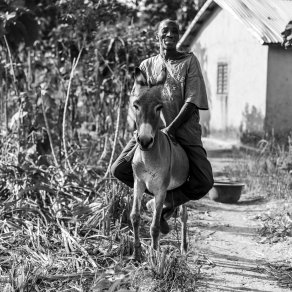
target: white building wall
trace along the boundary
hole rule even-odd
[[[192,43],[191,48],[199,59],[205,79],[209,99],[210,109],[210,127],[211,131],[232,129],[238,131],[240,126],[243,121],[243,112],[246,106],[255,107],[258,114],[260,112],[264,118],[266,108],[267,68],[268,47],[260,44],[259,42],[245,26],[227,11],[218,8],[204,25]],[[222,96],[217,96],[217,62],[228,62],[229,74],[227,105],[226,114],[222,106]],[[200,118],[204,121],[208,117],[208,113],[202,113]],[[260,127],[263,127],[263,119],[261,123]]]

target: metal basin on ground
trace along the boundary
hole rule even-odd
[[[244,185],[243,183],[235,182],[215,182],[213,188],[209,191],[209,195],[210,199],[217,202],[226,203],[233,204],[231,203],[236,203],[240,198]]]

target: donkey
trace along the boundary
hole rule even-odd
[[[156,251],[159,247],[160,220],[167,191],[177,188],[185,182],[188,176],[189,168],[189,164],[187,156],[182,147],[178,143],[173,143],[167,135],[159,129],[160,114],[163,107],[161,100],[161,93],[165,77],[157,84],[149,86],[142,72],[137,68],[135,74],[135,87],[132,105],[134,110],[135,119],[137,130],[136,138],[137,144],[132,162],[134,177],[134,194],[133,205],[131,213],[131,218],[134,234],[134,252],[133,256],[135,260],[141,261],[141,245],[139,237],[140,211],[141,202],[143,194],[147,190],[154,195],[154,206],[152,222],[150,227],[151,239],[151,247]],[[181,248],[182,252],[186,252],[187,247],[186,238],[186,226],[187,216],[186,207],[182,206],[181,214],[182,228],[182,239]]]

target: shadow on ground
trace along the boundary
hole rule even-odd
[[[225,253],[220,253],[212,251],[206,248],[207,249],[200,249],[204,259],[206,260],[202,260],[202,265],[206,265],[209,264],[213,270],[220,269],[221,273],[219,278],[217,277],[215,278],[209,275],[203,273],[201,281],[199,283],[200,289],[208,288],[207,292],[208,291],[234,291],[232,292],[241,291],[266,292],[274,292],[271,290],[263,290],[255,288],[244,287],[245,285],[244,280],[240,286],[232,282],[233,277],[239,277],[243,279],[245,278],[247,282],[251,282],[257,280],[273,283],[269,276],[262,274],[262,271],[257,267],[264,263],[264,261],[254,260],[249,259],[234,255],[230,255]],[[207,259],[206,253],[209,257]]]

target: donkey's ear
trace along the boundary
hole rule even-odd
[[[146,77],[142,71],[137,67],[135,69],[135,82],[140,85],[143,86],[148,86],[147,80]]]

